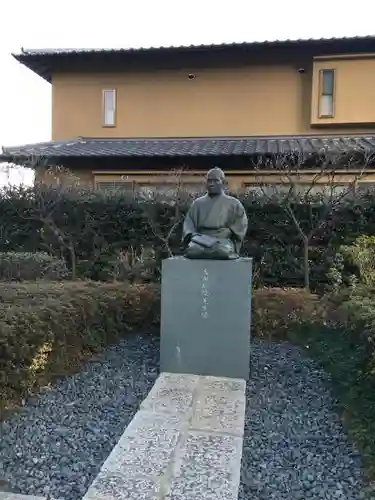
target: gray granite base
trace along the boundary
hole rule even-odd
[[[252,258],[242,258],[228,261],[212,260],[190,260],[183,257],[171,257],[162,262],[160,367],[162,372],[185,373],[223,377],[233,377],[247,380],[249,376],[250,366],[251,304],[252,274]]]
[[[84,496],[84,500],[108,500],[112,499],[125,500],[236,500],[238,496],[245,412],[245,380],[183,374],[162,373],[137,413],[102,467],[100,472]]]

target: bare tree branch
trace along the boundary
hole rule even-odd
[[[167,233],[160,228],[151,215],[150,204],[145,205],[146,220],[154,236],[161,242],[163,247],[167,252],[170,257],[173,256],[173,252],[170,246],[170,241],[177,228],[183,220],[183,215],[181,212],[181,205],[184,200],[184,179],[185,167],[182,167],[171,172],[170,175],[171,180],[167,183],[174,187],[170,190],[173,191],[172,195],[168,201],[172,201],[174,208],[174,216],[170,221],[170,225]],[[163,197],[156,192],[154,194],[154,199],[156,202]]]
[[[47,248],[49,252],[53,251],[53,246],[49,238],[49,233],[53,235],[60,248],[60,255],[64,255],[64,250],[68,252],[71,263],[71,271],[73,280],[77,279],[77,266],[76,243],[75,234],[69,231],[69,225],[59,222],[61,209],[65,198],[70,195],[77,196],[77,179],[73,176],[69,179],[69,170],[58,167],[50,170],[50,175],[58,175],[62,174],[66,177],[63,184],[59,183],[50,185],[41,182],[35,184],[33,188],[30,188],[26,194],[32,197],[33,201],[33,206],[32,213],[26,213],[22,209],[18,214],[22,219],[36,221],[40,223],[41,227],[42,244]],[[89,231],[94,231],[93,226],[94,221],[91,217],[86,217],[82,224],[82,230],[81,234],[85,234]]]
[[[355,151],[350,154],[340,154],[322,150],[318,156],[306,156],[301,153],[296,155],[276,155],[269,159],[259,158],[254,165],[257,176],[261,178],[260,185],[263,196],[269,201],[273,201],[275,193],[285,212],[296,229],[302,243],[304,256],[303,263],[305,288],[310,289],[310,276],[309,247],[312,239],[323,229],[328,226],[334,214],[342,205],[345,199],[351,195],[355,194],[355,189],[358,182],[365,174],[367,166],[375,159],[371,152]],[[274,184],[274,192],[271,196],[264,181],[264,170],[271,167],[279,176],[279,182]],[[298,212],[295,208],[300,205],[305,205],[309,210],[310,226],[307,230],[298,218]],[[352,178],[344,188],[339,181],[342,175],[338,167],[343,167]],[[319,218],[314,220],[313,206],[319,206],[320,210],[315,211]],[[313,193],[317,187],[322,187],[322,194]],[[313,169],[308,163],[313,161]],[[328,197],[326,192],[328,188]]]

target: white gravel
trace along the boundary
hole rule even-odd
[[[25,494],[46,495],[65,500],[77,500],[81,498],[97,473],[156,379],[159,368],[159,342],[148,336],[134,335],[108,350],[98,359],[88,363],[78,375],[66,378],[38,398],[28,401],[24,409],[3,423],[0,447],[0,490],[6,481],[8,489]],[[248,402],[244,446],[240,500],[295,500],[299,499],[356,500],[363,498],[375,499],[375,492],[366,497],[360,457],[346,439],[329,392],[327,377],[296,348],[286,343],[272,344],[256,341],[252,345],[252,363],[251,378],[247,388]]]

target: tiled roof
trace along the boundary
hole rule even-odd
[[[157,51],[177,51],[206,50],[228,48],[232,47],[237,48],[255,46],[266,46],[270,45],[281,46],[301,44],[308,45],[316,43],[348,42],[357,41],[371,41],[375,43],[375,34],[373,35],[346,37],[313,38],[299,39],[279,39],[255,41],[230,42],[215,44],[202,44],[160,46],[150,46],[106,49],[104,48],[78,48],[22,49],[21,55],[62,55],[86,53],[117,53],[134,52]]]
[[[155,46],[132,48],[93,49],[77,48],[66,49],[62,48],[50,49],[21,49],[21,53],[12,55],[19,61],[40,76],[50,82],[56,68],[60,70],[69,67],[78,61],[79,67],[83,64],[90,65],[97,63],[102,65],[108,64],[110,59],[119,62],[141,60],[147,65],[153,65],[157,56],[172,55],[184,56],[197,55],[203,56],[205,54],[211,57],[214,53],[221,54],[228,51],[232,54],[247,54],[250,50],[255,51],[259,49],[276,49],[301,48],[308,50],[317,50],[321,53],[354,52],[375,52],[375,35],[334,38],[321,38],[251,41],[211,44],[168,46]]]
[[[117,138],[112,139],[98,138],[77,138],[65,141],[53,141],[14,147],[3,148],[3,152],[0,156],[0,161],[19,162],[32,159],[62,159],[68,157],[178,157],[207,156],[247,156],[263,154],[279,154],[298,153],[309,154],[329,152],[340,153],[360,151],[375,153],[375,135],[363,135],[361,136],[281,136],[273,137],[181,138],[159,138],[139,139]]]

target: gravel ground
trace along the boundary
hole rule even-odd
[[[138,409],[139,404],[153,385],[158,374],[159,354],[158,342],[146,336],[132,336],[116,346],[109,348],[104,355],[93,361],[89,362],[79,374],[63,379],[49,391],[33,401],[29,401],[21,412],[4,423],[2,431],[3,436],[0,442],[0,474],[8,483],[8,489],[26,494],[49,494],[54,498],[69,500],[81,499],[107,457]]]
[[[247,387],[247,412],[245,432],[240,500],[300,500],[311,499],[344,500],[375,499],[375,489],[372,494],[364,488],[361,459],[346,439],[329,390],[329,379],[312,361],[304,356],[299,349],[286,343],[270,344],[254,342],[252,352],[251,379]]]
[[[3,425],[3,436],[0,443],[0,489],[4,489],[1,479],[5,479],[12,491],[27,494],[49,494],[54,498],[69,500],[80,500],[85,492],[157,377],[159,352],[158,340],[143,336],[134,336],[107,350],[103,356],[87,364],[81,374],[66,378],[40,397],[28,402],[22,412],[16,414]],[[356,500],[363,498],[375,499],[375,493],[364,496],[360,457],[346,440],[327,388],[327,380],[313,362],[303,357],[298,349],[286,344],[271,345],[259,342],[253,342],[251,380],[247,387],[248,403],[244,447],[240,500],[295,500],[299,499]]]

